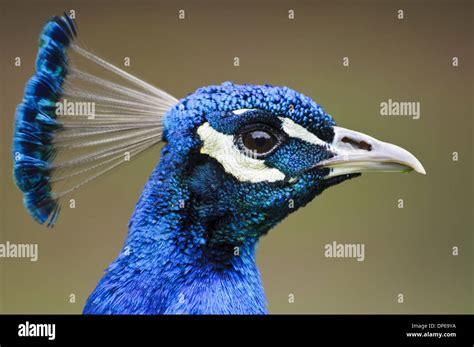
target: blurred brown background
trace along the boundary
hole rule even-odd
[[[128,220],[150,172],[159,160],[159,148],[155,148],[126,166],[74,193],[78,208],[72,210],[65,206],[55,228],[51,229],[36,224],[22,205],[22,198],[11,177],[11,136],[15,106],[21,101],[24,84],[33,73],[39,32],[47,19],[70,9],[75,9],[81,41],[90,49],[113,63],[122,64],[124,56],[132,57],[129,71],[180,98],[201,86],[230,80],[239,83],[287,85],[312,97],[328,111],[341,126],[361,131],[410,150],[421,160],[428,174],[370,174],[330,189],[305,208],[293,214],[260,242],[258,261],[272,313],[473,313],[473,183],[472,179],[473,53],[473,3],[456,1],[350,1],[320,2],[156,1],[104,2],[67,1],[1,1],[1,86],[0,242],[39,243],[39,261],[35,263],[25,259],[0,259],[0,313],[78,313],[107,266],[118,254],[126,235]],[[421,118],[379,116],[380,102],[389,100],[421,102]],[[332,242],[365,244],[365,260],[324,258],[324,245]],[[186,20],[178,20],[178,9],[186,10]],[[397,20],[397,9],[404,9],[405,20]],[[342,67],[343,56],[350,57],[350,67]],[[459,257],[452,256],[452,246],[459,246]],[[14,67],[14,59],[22,57],[22,67]],[[397,199],[404,199],[405,209],[397,208]],[[452,162],[452,152],[459,152],[459,162]],[[404,293],[405,303],[397,303],[398,293]],[[295,20],[288,20],[289,9],[295,10]],[[234,56],[240,57],[240,67],[233,67]],[[459,57],[459,67],[452,67],[453,56]],[[77,303],[69,303],[70,293],[77,295]],[[295,303],[288,303],[288,294],[295,294]]]

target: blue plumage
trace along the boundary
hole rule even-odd
[[[13,147],[14,174],[17,185],[24,193],[24,204],[36,221],[42,224],[47,221],[49,225],[53,225],[59,209],[58,202],[52,193],[49,185],[48,166],[54,156],[54,148],[52,144],[53,132],[59,129],[60,125],[56,122],[55,105],[61,98],[62,84],[67,71],[67,49],[75,33],[75,24],[67,15],[60,18],[54,18],[46,24],[40,37],[40,46],[36,63],[36,74],[30,79],[25,88],[23,102],[17,107]]]
[[[304,122],[318,132],[330,136],[333,120],[312,100],[290,89],[268,86],[238,85],[228,82],[221,85],[202,88],[180,101],[166,116],[165,147],[162,151],[160,162],[145,187],[129,225],[129,235],[122,253],[112,265],[89,299],[84,312],[104,314],[113,313],[247,313],[261,314],[266,312],[266,302],[255,260],[255,250],[259,238],[288,214],[307,203],[328,186],[329,182],[316,184],[329,169],[322,169],[302,175],[297,183],[290,185],[281,182],[257,184],[239,181],[224,171],[219,163],[199,153],[201,142],[196,136],[196,129],[206,121],[224,133],[232,133],[249,121],[279,122],[277,115],[289,116],[296,121]],[[304,153],[312,147],[313,153],[320,153],[315,146],[298,144],[295,139],[279,149],[267,160],[290,176],[296,171],[302,171],[297,166],[307,166],[308,161],[316,162],[321,158],[308,156]],[[259,113],[236,116],[230,111],[244,108],[259,108]],[[290,207],[288,201],[295,198],[295,205]],[[300,152],[292,151],[301,145]],[[233,256],[237,246],[239,255]],[[291,161],[293,166],[284,166]]]
[[[166,93],[134,77],[77,46],[71,47],[81,55],[142,89],[133,89],[69,68],[67,50],[75,33],[75,25],[67,16],[52,19],[43,29],[35,76],[27,83],[24,100],[17,110],[13,147],[15,179],[24,194],[25,205],[37,222],[54,224],[59,214],[59,198],[120,164],[127,157],[141,152],[161,140],[166,142],[158,164],[146,184],[129,223],[129,233],[122,252],[112,264],[89,298],[84,309],[85,314],[265,314],[267,305],[255,257],[258,240],[286,216],[306,204],[329,187],[354,177],[363,171],[398,171],[410,168],[425,173],[421,165],[409,152],[360,133],[337,127],[333,119],[312,99],[287,87],[240,85],[228,82],[214,86],[204,87],[178,101]],[[97,102],[100,115],[82,114],[77,122],[56,115],[56,103],[70,95]],[[59,149],[90,149],[90,153],[57,163],[55,159]],[[52,184],[82,175],[90,175],[70,189],[57,193]],[[101,88],[90,91],[64,88],[71,77]],[[97,150],[93,148],[110,143],[114,146]],[[93,175],[88,173],[103,166],[107,167]]]

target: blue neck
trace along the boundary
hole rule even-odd
[[[255,258],[257,239],[251,237],[238,245],[214,244],[209,235],[210,228],[215,233],[216,220],[209,221],[198,214],[201,209],[188,204],[197,204],[183,178],[183,164],[179,155],[172,153],[165,146],[160,163],[151,176],[136,207],[134,214],[130,220],[128,237],[120,255],[110,266],[107,272],[89,298],[84,309],[85,314],[262,314],[267,313],[265,296]]]

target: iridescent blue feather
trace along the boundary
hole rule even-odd
[[[59,213],[59,198],[74,191],[85,184],[117,167],[160,141],[162,134],[162,120],[164,113],[178,101],[168,94],[156,88],[86,50],[73,41],[76,35],[76,24],[65,14],[61,17],[54,17],[47,22],[41,34],[36,62],[36,72],[26,85],[23,100],[17,109],[13,143],[14,175],[17,185],[24,193],[24,204],[32,216],[40,223],[46,222],[52,227]],[[102,69],[101,76],[89,73],[72,64],[71,54],[79,55],[81,64],[88,62]],[[114,74],[115,80],[119,77],[123,82],[113,82],[102,74]],[[93,115],[89,109],[83,105],[93,106]],[[70,106],[74,110],[72,114],[68,111]],[[124,162],[124,153],[129,158]]]
[[[54,148],[52,142],[54,132],[60,129],[60,125],[56,122],[55,105],[60,99],[62,91],[62,85],[67,72],[68,61],[67,50],[75,35],[75,24],[67,15],[60,17],[54,17],[46,24],[40,37],[39,50],[36,63],[36,73],[28,82],[25,88],[24,99],[17,109],[13,143],[14,175],[17,185],[24,193],[24,204],[37,222],[42,223],[48,221],[48,225],[53,225],[59,210],[58,201],[52,193],[49,181],[49,164],[54,157]]]

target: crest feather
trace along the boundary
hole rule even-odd
[[[24,192],[24,204],[36,221],[52,226],[56,222],[60,209],[60,198],[128,161],[161,141],[163,130],[163,119],[166,112],[178,102],[176,98],[130,74],[81,47],[76,41],[76,24],[68,15],[54,17],[46,23],[41,34],[36,64],[36,73],[26,84],[23,101],[17,106],[13,144],[14,176],[18,187]],[[100,76],[87,70],[99,71]]]

